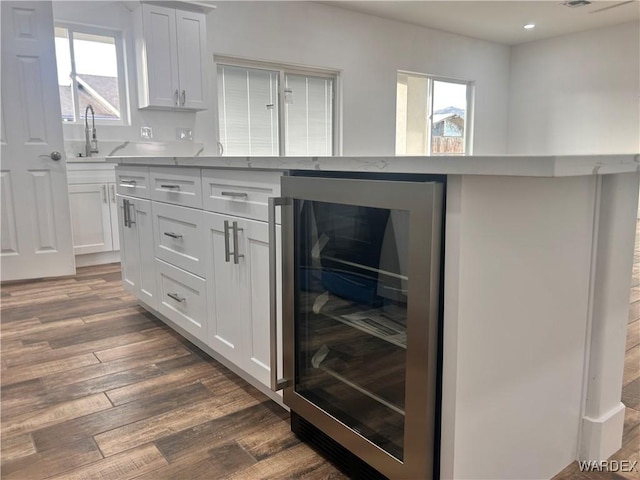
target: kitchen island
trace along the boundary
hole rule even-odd
[[[172,311],[147,298],[149,290],[172,284],[176,277],[195,291],[210,292],[210,280],[229,278],[230,270],[219,277],[215,269],[232,263],[217,264],[203,246],[197,254],[182,255],[161,242],[156,224],[172,218],[195,225],[187,216],[203,210],[227,216],[207,226],[222,243],[223,233],[239,228],[253,236],[253,243],[267,248],[265,198],[252,201],[250,195],[279,196],[278,175],[308,171],[380,174],[433,174],[446,176],[444,250],[440,478],[550,478],[575,459],[604,460],[620,447],[625,409],[620,401],[638,192],[640,157],[636,155],[555,157],[387,157],[347,158],[117,157],[117,184],[122,202],[119,209],[124,226],[148,227],[148,235],[137,238],[139,257],[123,255],[123,273],[129,262],[146,262],[141,252],[158,250],[164,258],[148,258],[146,270],[157,268],[147,288],[138,289],[140,300],[170,324]],[[198,320],[175,325],[182,333],[259,387],[268,380],[268,346],[255,344],[268,338],[268,327],[252,334],[253,362],[224,352],[230,342],[201,333],[210,319],[234,313],[218,307],[204,294],[196,313],[183,316]],[[268,301],[256,285],[244,298],[255,307]],[[251,185],[234,196],[229,186],[241,186],[244,176]],[[181,236],[175,221],[165,232]],[[259,272],[263,265],[257,254],[251,259]],[[225,248],[228,257],[238,253],[237,245]],[[239,226],[231,226],[235,217]]]

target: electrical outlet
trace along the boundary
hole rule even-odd
[[[176,128],[176,136],[177,140],[186,141],[192,141],[193,139],[192,129],[188,128]]]
[[[152,127],[144,126],[143,125],[140,129],[140,135],[141,139],[146,139],[148,140],[153,138],[153,136]]]

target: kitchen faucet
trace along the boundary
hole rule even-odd
[[[95,125],[95,118],[93,106],[89,104],[85,110],[85,157],[91,157],[95,153],[99,153],[98,146],[97,137]],[[92,128],[89,127],[88,118],[88,112],[91,111],[92,119]]]

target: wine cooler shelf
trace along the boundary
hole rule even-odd
[[[378,338],[406,350],[407,343],[406,322],[406,307],[393,304],[387,304],[377,308],[368,308],[358,303],[349,301],[328,292],[324,292],[314,297],[312,304],[313,313],[323,315],[350,327]]]

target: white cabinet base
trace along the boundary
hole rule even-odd
[[[120,251],[113,251],[109,252],[104,252],[88,254],[79,255],[75,255],[76,267],[84,267],[88,266],[101,265],[113,263],[117,263],[121,262],[121,258]]]
[[[289,411],[288,407],[283,403],[282,392],[274,392],[265,385],[211,348],[203,342],[176,323],[157,311],[140,301],[140,305],[156,317],[162,321],[211,357],[217,361],[244,380],[286,410]]]

